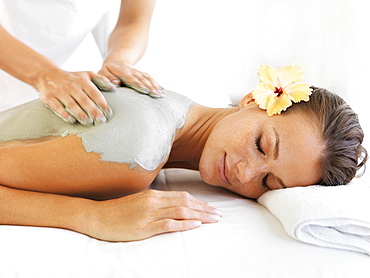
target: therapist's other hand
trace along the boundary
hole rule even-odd
[[[146,94],[154,98],[163,97],[163,89],[149,74],[141,72],[130,66],[125,64],[113,62],[104,63],[102,69],[97,73],[104,76],[110,80],[110,82],[116,85],[126,86],[131,88],[141,93]]]
[[[104,201],[97,201],[93,207],[84,218],[86,221],[81,223],[81,230],[95,238],[108,241],[132,241],[145,239],[155,235],[164,233],[189,230],[200,227],[202,223],[214,223],[219,221],[221,217],[221,212],[210,206],[206,202],[196,198],[186,192],[147,190],[142,192],[126,196],[121,198]]]
[[[55,113],[67,122],[73,123],[77,121],[84,125],[91,125],[106,122],[113,114],[104,97],[94,84],[92,80],[102,89],[106,90],[110,89],[114,90],[115,86],[108,81],[105,77],[91,72],[69,72],[59,69],[45,72],[39,75],[37,86],[35,86],[39,93],[40,100]]]

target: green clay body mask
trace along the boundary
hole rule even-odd
[[[163,98],[155,99],[126,88],[118,88],[116,92],[108,93],[103,93],[115,115],[105,124],[93,126],[86,126],[66,123],[47,108],[38,100],[33,101],[0,113],[0,141],[23,140],[42,138],[48,136],[66,136],[75,134],[82,139],[83,146],[87,152],[92,152],[101,154],[101,160],[122,163],[126,163],[132,168],[138,165],[146,170],[153,170],[166,160],[170,152],[176,129],[182,128],[185,123],[187,112],[194,103],[186,97],[167,90]]]

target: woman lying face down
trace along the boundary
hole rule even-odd
[[[366,150],[361,146],[363,134],[356,115],[341,98],[323,89],[314,88],[309,101],[296,103],[280,115],[270,116],[256,104],[256,96],[249,94],[242,99],[238,107],[226,108],[210,108],[195,104],[185,97],[169,92],[161,99],[153,99],[127,89],[120,89],[115,93],[106,94],[115,115],[107,124],[90,127],[65,123],[36,101],[3,113],[0,117],[1,141],[0,158],[0,224],[43,226],[66,228],[100,239],[112,241],[126,241],[143,239],[160,233],[187,230],[198,227],[203,223],[212,223],[220,220],[221,212],[202,201],[184,192],[166,192],[147,190],[161,169],[167,167],[198,169],[204,181],[212,185],[221,186],[249,198],[257,198],[266,191],[281,188],[317,184],[332,185],[348,183],[366,160]]]

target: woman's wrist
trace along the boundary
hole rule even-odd
[[[69,219],[68,223],[66,228],[92,237],[96,237],[96,231],[99,226],[99,206],[100,202],[88,199],[81,198],[77,198],[76,201],[78,202],[72,215]]]

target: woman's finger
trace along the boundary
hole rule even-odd
[[[150,235],[147,237],[160,234],[165,233],[183,231],[191,230],[200,227],[202,224],[202,222],[198,220],[182,220],[168,219],[164,219],[162,220],[154,221],[149,224],[151,225],[148,225],[148,230],[150,231]]]
[[[218,216],[222,216],[222,212],[211,206],[206,202],[197,198],[196,198],[187,192],[169,191],[153,191],[159,195],[157,206],[158,210],[162,210],[160,216],[163,218],[168,217],[172,217],[175,219],[192,219],[192,217],[196,217],[193,219],[203,220],[208,223],[209,222],[214,222],[220,219],[217,217],[213,217],[214,215]],[[166,208],[168,210],[166,213]]]
[[[211,213],[209,212],[196,209],[189,208],[184,206],[173,206],[175,207],[170,207],[161,209],[155,212],[158,220],[164,219],[187,220],[197,220],[202,222],[203,223],[214,223],[220,221],[221,217],[220,215]]]

